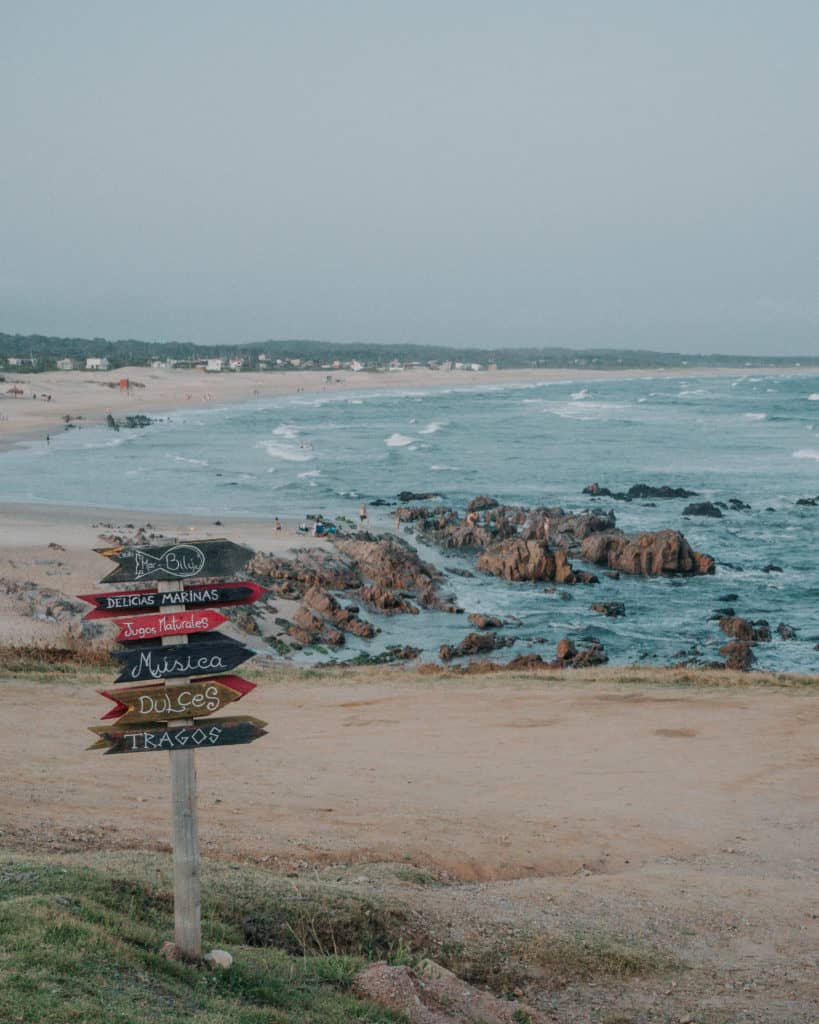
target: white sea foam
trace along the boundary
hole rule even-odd
[[[295,426],[286,423],[282,423],[271,432],[275,436],[283,437],[289,439],[295,439],[298,434],[298,430]]]
[[[321,476],[321,471],[317,469],[311,470],[302,472],[297,475],[299,479],[303,479],[317,477]]]
[[[744,418],[751,420],[763,420],[767,419],[767,413],[761,413],[749,412],[744,414]]]
[[[423,435],[432,434],[439,431],[443,427],[444,423],[433,421],[419,430],[419,433]]]
[[[811,459],[819,461],[819,450],[815,449],[800,449],[792,453],[792,457],[800,459]]]
[[[350,399],[350,404],[356,405],[360,405],[364,404],[363,400],[361,399]]]
[[[394,433],[384,441],[387,447],[404,447],[412,444],[414,439],[405,435],[398,433]]]
[[[589,395],[588,389],[584,388],[579,391],[571,393],[571,399],[577,401],[586,399]]]
[[[808,398],[809,401],[819,401],[819,392],[814,392],[809,395]]]
[[[99,449],[118,446],[124,442],[125,438],[114,438],[103,442],[93,443],[84,443],[82,447],[85,449]]]
[[[461,467],[454,466],[440,465],[435,464],[430,466],[430,470],[438,472],[451,471],[455,472],[457,471],[461,471]]]
[[[166,453],[166,457],[173,459],[175,461],[193,465],[208,466],[208,461],[194,458],[190,458],[170,453]]]
[[[602,420],[619,418],[617,414],[623,410],[629,409],[628,404],[583,401],[585,402],[550,402],[544,403],[544,412],[564,418],[583,420]]]
[[[265,449],[270,457],[296,462],[303,462],[312,460],[313,456],[309,452],[296,446],[264,440],[257,442],[256,447]]]

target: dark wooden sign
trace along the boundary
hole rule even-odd
[[[102,716],[102,720],[117,719],[116,726],[157,722],[182,718],[193,718],[213,714],[227,705],[240,699],[255,688],[255,684],[235,675],[224,675],[207,678],[200,678],[178,685],[159,683],[149,683],[120,689],[115,692],[97,691],[116,705]]]
[[[160,607],[184,606],[189,609],[227,606],[253,603],[268,592],[265,588],[248,581],[207,585],[193,585],[181,591],[161,593],[151,589],[84,595],[78,595],[79,599],[95,606],[84,618],[89,619],[118,616],[124,613],[137,614],[159,611]]]
[[[119,730],[113,726],[91,726],[91,731],[99,735],[99,739],[87,749],[105,749],[105,754],[113,754],[158,751],[173,751],[189,749],[207,749],[215,747],[249,743],[267,734],[265,728],[267,723],[252,717],[211,719],[180,727],[168,727],[155,723],[148,727],[136,730]]]
[[[157,639],[167,636],[198,633],[209,631],[229,621],[227,617],[214,610],[184,610],[161,613],[157,615],[136,616],[127,618],[118,618],[113,621],[121,630],[114,640],[124,643]]]
[[[255,655],[254,651],[225,634],[215,633],[196,636],[189,644],[174,644],[165,646],[141,645],[113,652],[113,656],[125,665],[115,683],[130,682],[152,679],[156,680],[177,677],[206,676],[229,671]]]
[[[117,562],[119,566],[100,581],[104,583],[136,582],[142,580],[184,580],[199,577],[223,577],[232,575],[241,569],[255,553],[250,548],[225,539],[191,542],[180,542],[168,545],[127,547],[121,546],[95,550],[100,554]]]

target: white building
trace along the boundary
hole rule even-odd
[[[37,359],[34,357],[8,357],[7,362],[8,366],[12,366],[21,367],[26,366],[35,367],[37,364]]]
[[[94,370],[107,371],[109,368],[109,360],[105,357],[87,357],[85,363],[86,370]]]
[[[223,360],[219,358],[210,358],[206,360],[205,371],[208,372],[221,373],[223,369]]]
[[[230,371],[240,371],[244,366],[244,357],[237,357],[229,360],[228,364]]]
[[[65,371],[71,371],[75,369],[75,365],[73,360],[69,358],[65,358],[57,361],[56,366],[58,370]]]

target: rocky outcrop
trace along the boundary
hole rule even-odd
[[[326,644],[332,646],[342,646],[345,642],[344,634],[338,629],[330,625],[304,605],[296,611],[293,622],[288,629],[288,633],[299,645],[306,646],[314,644]]]
[[[312,587],[304,595],[304,603],[306,607],[338,629],[364,639],[370,639],[374,637],[377,631],[372,624],[361,619],[356,612],[342,606],[334,597],[319,587]]]
[[[336,546],[356,567],[361,576],[374,586],[374,591],[365,586],[360,592],[362,600],[379,608],[381,600],[389,601],[385,594],[390,591],[403,596],[410,593],[422,607],[451,611],[457,610],[450,599],[439,594],[439,584],[443,577],[441,573],[431,565],[423,561],[413,547],[402,539],[390,536],[371,537],[359,535],[355,538],[337,540]]]
[[[622,617],[626,615],[624,602],[611,601],[609,602],[599,602],[591,604],[591,609],[599,614],[609,617]]]
[[[715,518],[722,518],[723,514],[719,507],[711,502],[700,502],[698,503],[691,503],[684,508],[682,514],[685,516],[695,516]]]
[[[501,542],[487,549],[477,560],[477,568],[483,573],[504,578],[513,581],[525,581],[534,582],[550,580],[559,583],[573,584],[580,581],[568,559],[565,551],[559,550],[553,551],[545,541],[537,540],[526,540],[516,537]],[[583,582],[592,582],[587,577]]]
[[[359,587],[363,581],[360,573],[351,560],[335,551],[320,547],[296,550],[290,559],[284,559],[258,552],[250,562],[247,570],[255,581],[263,585],[278,596],[286,598],[299,598],[313,585],[328,590],[349,590]]]
[[[719,626],[723,633],[739,641],[748,642],[771,641],[771,635],[769,623],[765,620],[757,620],[753,622],[742,617],[725,617],[719,620]]]
[[[454,658],[485,654],[498,649],[512,646],[516,640],[512,637],[502,637],[495,633],[470,633],[456,646],[445,644],[439,648],[439,656],[442,661],[448,661]]]
[[[602,644],[596,641],[591,642],[578,649],[572,640],[565,638],[557,644],[557,661],[565,667],[577,668],[590,667],[606,663],[608,659]]]
[[[711,556],[694,551],[680,531],[664,530],[656,533],[646,533],[630,536],[617,531],[590,534],[581,544],[581,555],[587,561],[633,575],[656,576],[668,574],[693,575],[713,574],[715,570],[714,561]]]
[[[478,613],[473,613],[468,616],[469,622],[479,630],[497,629],[503,627],[503,620],[497,617]]]
[[[420,501],[429,500],[442,497],[436,492],[423,492],[401,491],[397,496],[398,500],[402,502]]]
[[[625,492],[612,492],[608,487],[603,487],[596,482],[583,488],[583,493],[600,497],[604,496],[627,501],[645,499],[669,499],[695,497],[698,493],[684,488],[677,488],[666,486],[655,486],[639,483],[632,486]]]
[[[379,584],[364,585],[358,592],[360,599],[369,606],[386,615],[401,614],[407,613],[418,615],[419,609],[399,593]]]
[[[789,640],[796,639],[796,629],[790,625],[783,622],[780,622],[777,627],[776,631],[783,640]]]
[[[733,640],[721,646],[719,652],[726,660],[725,667],[729,669],[740,671],[748,671],[751,667],[755,660],[751,644],[747,642],[737,640]]]
[[[496,499],[486,496],[477,496],[470,501],[467,506],[467,512],[479,512],[497,508],[500,504]]]

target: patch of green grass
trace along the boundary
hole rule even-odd
[[[403,1018],[355,997],[349,990],[355,973],[365,961],[363,956],[331,952],[298,956],[283,948],[228,943],[235,960],[230,970],[211,973],[200,967],[166,960],[158,954],[162,943],[173,933],[172,901],[161,877],[156,887],[143,879],[113,876],[102,868],[69,866],[59,863],[18,860],[0,864],[0,1020],[7,1024],[150,1024],[169,1024],[183,1020],[206,1024],[334,1024],[351,1021],[387,1024]],[[203,934],[205,949],[239,935],[246,921],[230,906],[229,891],[217,883],[215,898],[208,901],[203,913]],[[275,910],[268,897],[267,910]]]

